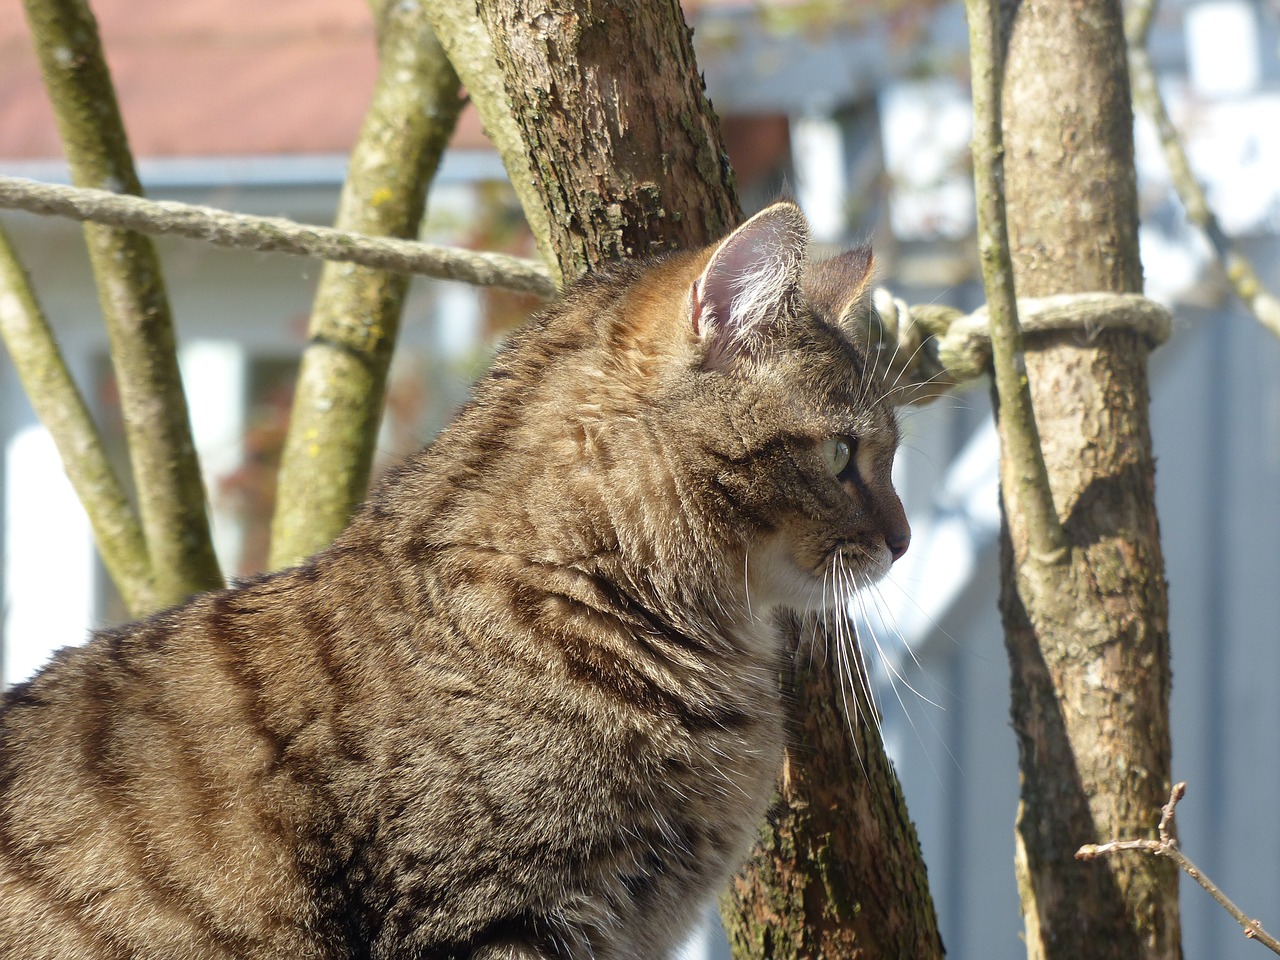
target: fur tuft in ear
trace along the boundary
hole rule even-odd
[[[706,346],[705,366],[709,369],[724,369],[740,354],[757,346],[767,337],[771,328],[790,308],[798,296],[808,237],[807,225],[798,207],[786,202],[773,204],[747,221],[720,243],[700,277],[694,283],[691,292],[691,320],[694,331]]]
[[[861,245],[831,258],[808,264],[804,271],[803,286],[805,298],[814,311],[825,320],[837,326],[848,336],[861,342],[866,339],[866,316],[871,307],[871,296],[874,268],[874,258],[870,245]]]

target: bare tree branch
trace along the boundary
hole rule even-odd
[[[155,601],[163,606],[223,582],[210,537],[203,487],[180,379],[170,311],[152,242],[139,234],[89,225],[84,228],[115,365],[141,519],[156,585]],[[84,0],[23,0],[44,79],[52,103],[75,184],[137,194],[141,192],[93,16]]]
[[[1016,488],[1003,490],[1006,497],[1016,497],[1027,520],[1030,555],[1042,564],[1060,564],[1067,556],[1066,539],[1054,505],[1026,375],[1022,332],[1019,325],[1005,207],[1001,100],[1003,68],[998,40],[1001,34],[998,4],[993,0],[966,0],[969,27],[974,121],[973,157],[977,203],[978,243],[989,313],[992,364],[1008,457],[1013,461]]]
[[[317,289],[279,475],[269,563],[274,568],[290,565],[328,544],[341,532],[366,491],[385,392],[385,382],[408,284],[407,276],[357,266],[327,263]],[[353,151],[335,227],[404,237],[416,234],[428,187],[456,124],[462,104],[458,78],[432,32],[423,1],[388,4],[379,22],[379,73],[361,134]]]
[[[0,227],[0,334],[33,408],[55,443],[68,477],[89,518],[100,555],[130,611],[139,615],[157,606],[146,546],[138,520],[106,455],[98,431],[60,353],[52,331],[5,231]]]
[[[1162,808],[1158,840],[1145,839],[1123,840],[1081,846],[1075,855],[1078,860],[1088,861],[1120,851],[1132,850],[1143,851],[1172,860],[1193,879],[1241,925],[1247,938],[1257,940],[1274,953],[1280,954],[1280,942],[1265,931],[1258,920],[1247,915],[1181,851],[1177,839],[1173,834],[1173,822],[1176,805],[1186,793],[1186,782],[1179,782],[1173,786],[1169,800]]]
[[[416,274],[482,286],[495,286],[552,297],[557,289],[546,267],[538,262],[497,253],[476,252],[387,237],[371,237],[336,229],[300,224],[286,219],[235,214],[213,208],[170,201],[156,201],[104,191],[39,183],[21,178],[0,176],[0,207],[118,226],[144,233],[173,235],[223,246],[282,253],[357,264],[408,274]]]
[[[1146,40],[1155,7],[1155,0],[1134,0],[1127,12],[1125,24],[1134,104],[1150,117],[1157,129],[1173,184],[1190,220],[1201,230],[1220,261],[1227,278],[1239,299],[1271,333],[1280,337],[1280,300],[1264,286],[1251,262],[1222,229],[1191,167],[1177,131],[1167,111],[1146,46]]]

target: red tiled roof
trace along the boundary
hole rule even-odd
[[[91,0],[135,157],[166,158],[347,154],[356,140],[376,74],[374,28],[368,5],[357,0]],[[6,162],[60,159],[62,148],[19,0],[0,0],[0,173]],[[781,116],[723,118],[725,138],[742,182],[775,165],[786,150],[786,122]],[[454,147],[480,148],[488,146],[475,111],[463,111],[453,142]],[[700,0],[699,6],[730,5],[738,0]]]
[[[131,144],[137,156],[169,157],[347,153],[356,137],[377,71],[373,24],[367,4],[354,0],[92,0]],[[19,0],[0,0],[0,159],[29,160],[58,158],[62,151]],[[460,126],[458,141],[465,146],[484,145],[477,118],[470,116]]]

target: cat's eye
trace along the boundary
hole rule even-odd
[[[856,444],[856,438],[841,435],[830,438],[822,443],[822,455],[825,466],[832,475],[843,479],[851,464]]]

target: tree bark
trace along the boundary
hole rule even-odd
[[[1155,505],[1147,385],[1148,340],[1128,330],[1109,330],[1091,338],[1081,330],[1026,334],[1025,362],[1056,510],[1066,533],[1069,554],[1062,563],[1044,563],[1031,552],[1029,521],[1009,492],[1017,488],[1016,466],[1002,454],[1004,505],[1001,608],[1013,674],[1013,721],[1019,745],[1022,786],[1017,825],[1017,864],[1029,955],[1034,958],[1175,958],[1180,956],[1176,869],[1158,858],[1126,858],[1083,864],[1072,857],[1081,842],[1151,834],[1170,785],[1168,606]],[[1015,280],[1020,298],[1093,291],[1141,291],[1131,111],[1121,12],[1116,0],[1025,0],[1008,11],[1003,112],[1008,217]]]
[[[830,646],[849,633],[813,617],[790,626],[795,655],[788,693],[795,705],[794,747],[787,750],[778,796],[754,854],[722,900],[722,918],[737,958],[871,958],[927,960],[944,956],[915,829],[908,816],[899,781],[883,749],[876,711],[866,696],[866,684],[853,677],[839,678],[840,660]]]
[[[734,179],[721,139],[718,119],[707,101],[692,49],[690,34],[676,0],[640,4],[565,0],[495,0],[480,6],[505,83],[507,96],[528,149],[535,188],[547,213],[553,246],[566,279],[613,260],[702,245],[719,236],[741,219]]]
[[[690,33],[674,0],[644,4],[592,3],[587,0],[492,0],[481,5],[514,115],[534,158],[533,176],[550,218],[553,245],[566,278],[616,259],[703,245],[719,237],[742,217],[715,116],[705,96],[690,45]],[[756,854],[721,906],[738,958],[939,957],[942,952],[917,841],[869,707],[846,714],[831,656],[814,667],[801,655],[794,675],[796,740],[804,746],[789,753],[786,776]],[[819,624],[810,625],[825,632],[817,642],[833,650],[836,639]],[[796,647],[799,625],[792,625],[792,647]]]

